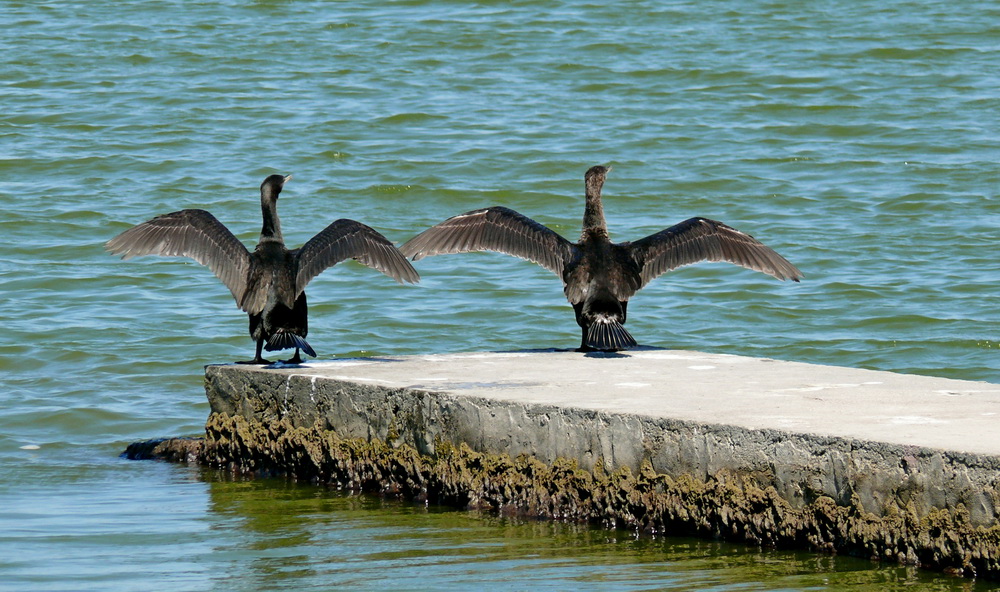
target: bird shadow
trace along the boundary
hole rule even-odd
[[[583,357],[601,359],[614,359],[629,358],[631,352],[652,351],[667,351],[666,348],[640,345],[625,351],[581,351],[575,348],[529,348],[505,350],[492,350],[488,353],[505,354],[533,354],[556,353],[580,353]],[[389,363],[403,363],[409,356],[376,356],[372,357],[356,356],[333,358],[332,359],[305,361],[299,364],[276,361],[269,364],[256,366],[265,369],[287,369],[308,368],[312,365],[356,360],[368,362]],[[248,365],[237,362],[208,364],[211,366],[244,366]]]
[[[666,348],[651,346],[644,346],[640,345],[631,348],[626,351],[582,351],[576,348],[571,349],[565,348],[532,348],[509,350],[495,350],[490,353],[579,353],[588,358],[608,359],[621,358],[630,358],[629,352],[650,351],[666,351]]]

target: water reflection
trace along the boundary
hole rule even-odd
[[[209,510],[222,543],[213,553],[230,564],[227,575],[219,580],[219,590],[235,584],[272,589],[320,586],[332,589],[382,590],[432,589],[441,590],[495,589],[654,590],[926,590],[969,591],[990,589],[988,585],[895,565],[882,565],[854,558],[764,550],[729,543],[683,538],[636,536],[626,531],[595,528],[583,524],[525,520],[337,492],[325,488],[271,479],[242,481],[209,470],[203,475],[209,485]]]

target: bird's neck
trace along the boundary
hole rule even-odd
[[[607,238],[608,236],[601,198],[600,190],[593,190],[588,188],[586,194],[586,202],[583,223],[583,238],[592,237],[594,236]]]
[[[277,211],[276,200],[270,199],[261,199],[263,223],[260,238],[262,241],[266,239],[283,242],[283,238]]]

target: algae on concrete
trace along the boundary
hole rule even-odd
[[[179,439],[135,444],[126,452],[134,458],[153,457],[194,462],[247,475],[281,476],[334,488],[392,496],[410,500],[495,511],[502,514],[579,521],[666,535],[714,537],[778,548],[809,549],[923,566],[969,576],[1000,578],[1000,526],[974,526],[964,506],[919,516],[911,509],[891,509],[880,517],[863,509],[856,496],[843,505],[824,495],[795,508],[772,487],[760,487],[755,479],[723,468],[706,479],[685,474],[672,477],[655,471],[647,461],[634,472],[628,466],[607,472],[599,461],[588,471],[567,458],[546,463],[527,455],[483,454],[466,445],[437,441],[435,456],[424,455],[406,443],[391,445],[380,439],[342,438],[323,426],[294,426],[286,418],[262,423],[247,418],[214,413],[209,417],[204,440]]]

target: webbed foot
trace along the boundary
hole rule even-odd
[[[235,362],[236,364],[253,365],[268,365],[272,364],[272,362],[259,356],[253,360],[245,361],[239,361]]]
[[[300,356],[299,350],[297,347],[295,353],[293,357],[287,360],[283,360],[282,363],[287,364],[295,364],[297,365],[302,363],[302,360]]]

